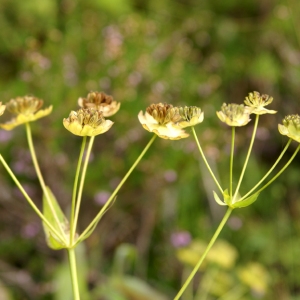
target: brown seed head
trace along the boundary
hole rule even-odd
[[[179,112],[177,107],[173,107],[172,105],[168,104],[158,103],[160,104],[152,104],[146,109],[147,113],[151,115],[159,124],[164,125],[170,122],[176,123],[180,118]]]

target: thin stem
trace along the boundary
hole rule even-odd
[[[30,151],[35,170],[40,183],[42,189],[49,206],[49,207],[58,227],[61,233],[61,236],[65,237],[65,233],[64,231],[54,208],[51,200],[46,186],[41,172],[39,166],[36,155],[32,139],[31,129],[28,121],[26,124],[25,122],[26,128],[27,138]]]
[[[233,208],[228,207],[228,208],[222,220],[213,236],[208,245],[206,249],[199,260],[197,264],[194,268],[192,272],[178,293],[175,297],[174,300],[179,300],[185,290],[193,278],[200,267],[206,256],[211,248],[215,242],[217,238],[222,230],[228,219],[230,215],[233,210]]]
[[[202,157],[207,168],[215,182],[222,194],[223,194],[223,190],[220,185],[214,174],[209,165],[202,149],[200,145],[200,143],[196,134],[194,127],[192,127],[192,131],[197,145],[200,153]]]
[[[276,178],[280,176],[283,172],[289,165],[295,157],[300,149],[300,144],[299,144],[294,153],[290,159],[280,171],[266,184],[260,189],[255,193],[259,193],[272,183]]]
[[[65,244],[64,240],[60,233],[58,232],[57,231],[45,217],[42,213],[34,203],[22,186],[10,168],[0,153],[0,158],[1,162],[11,177],[14,182],[26,199],[32,208],[42,220],[52,231],[60,240],[61,244]]]
[[[231,146],[230,163],[230,180],[229,184],[230,190],[230,198],[232,198],[233,184],[233,165],[234,151],[235,135],[235,128],[233,125],[232,129],[232,133]]]
[[[73,292],[74,300],[80,300],[80,296],[78,282],[77,270],[76,265],[76,261],[75,248],[69,248],[68,251],[69,262],[70,268],[71,277]]]
[[[245,172],[249,159],[253,146],[255,138],[258,125],[259,117],[259,115],[256,115],[255,123],[254,126],[251,140],[248,151],[244,164],[236,189],[235,193],[232,200],[232,203],[234,203],[240,188],[241,183],[243,179]]]
[[[80,206],[82,197],[83,188],[86,175],[87,168],[91,152],[92,147],[94,142],[95,136],[92,136],[90,139],[87,151],[85,157],[85,159],[82,172],[81,177],[80,183],[78,191],[76,205],[74,217],[73,228],[72,236],[74,237],[75,236],[78,219]]]
[[[82,161],[83,156],[86,144],[87,137],[85,136],[84,135],[82,142],[82,144],[79,156],[76,172],[73,188],[72,198],[72,202],[70,218],[70,233],[71,231],[70,240],[70,245],[72,245],[74,237],[74,233],[76,232],[76,228],[74,228],[74,220],[75,212],[76,198],[78,182],[80,172]]]
[[[78,240],[79,240],[85,236],[94,225],[98,222],[105,211],[107,209],[114,199],[116,195],[127,179],[140,161],[144,155],[150,147],[154,141],[156,137],[155,133],[154,135],[132,166],[121,181],[105,204],[100,211],[93,220],[87,227],[79,237]]]
[[[293,139],[289,139],[285,147],[280,155],[276,161],[270,169],[260,181],[247,193],[238,201],[241,201],[246,198],[262,183],[269,175],[272,172],[279,162],[288,148],[292,140]]]

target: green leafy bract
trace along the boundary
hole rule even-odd
[[[43,213],[45,217],[54,228],[59,232],[61,232],[61,228],[63,230],[65,237],[69,237],[69,223],[67,219],[61,209],[55,197],[48,186],[47,188],[46,186],[48,195],[57,218],[54,217],[53,213],[45,194],[43,196]],[[46,237],[46,240],[49,247],[55,250],[58,250],[63,248],[67,248],[66,240],[64,241],[54,233],[43,221],[43,226]],[[59,225],[57,222],[58,219]]]
[[[234,208],[239,208],[246,207],[250,205],[256,201],[259,195],[259,192],[256,193],[250,196],[243,200],[235,202],[232,206]]]

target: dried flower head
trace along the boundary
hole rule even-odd
[[[0,104],[0,116],[3,115],[4,111],[5,111],[6,107],[4,104],[3,106],[1,101]]]
[[[178,110],[179,114],[181,118],[179,122],[176,124],[180,127],[183,128],[191,126],[194,126],[202,122],[204,118],[204,114],[201,110],[201,109],[195,106],[189,106],[191,107],[186,106],[184,107],[179,107]]]
[[[254,91],[253,93],[249,93],[248,97],[244,100],[244,103],[252,109],[251,113],[257,114],[260,115],[270,113],[268,114],[273,114],[277,113],[277,111],[265,109],[267,108],[264,107],[273,102],[273,98],[266,94],[262,94],[262,95],[258,92]]]
[[[221,111],[216,112],[220,120],[230,126],[239,126],[237,127],[243,126],[250,122],[251,120],[249,116],[250,116],[251,110],[249,107],[242,105],[244,104],[237,105],[239,104],[229,104],[223,103],[222,108],[221,106]]]
[[[17,126],[25,123],[34,121],[47,115],[51,113],[52,109],[52,105],[43,110],[40,110],[43,104],[43,100],[32,96],[25,96],[23,97],[18,97],[9,101],[6,105],[7,110],[13,114],[17,115],[17,117],[4,124],[0,124],[1,127],[7,130],[10,130]]]
[[[300,117],[297,113],[297,115],[290,115],[286,116],[283,120],[283,126],[282,124],[278,124],[278,128],[279,132],[283,135],[285,135],[294,140],[300,143]]]
[[[63,124],[65,128],[75,135],[82,136],[95,136],[104,133],[110,129],[113,124],[113,122],[109,120],[105,120],[103,116],[103,112],[98,110],[89,108],[85,109],[82,108],[77,111],[71,111],[69,117],[63,120]]]
[[[90,92],[87,96],[87,98],[79,98],[78,101],[78,105],[82,108],[93,108],[99,110],[103,112],[103,116],[106,117],[114,115],[119,109],[120,107],[120,103],[119,103],[113,99],[113,97],[102,92]]]
[[[140,122],[145,129],[150,132],[154,132],[156,134],[160,137],[166,139],[176,140],[190,136],[186,132],[177,126],[176,124],[181,118],[178,111],[178,108],[171,106],[173,105],[160,103],[158,104],[153,104],[148,107],[145,114],[141,111],[138,116]]]

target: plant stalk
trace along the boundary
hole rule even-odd
[[[206,256],[218,237],[223,228],[227,221],[230,215],[233,210],[233,208],[229,207],[228,208],[222,220],[214,234],[207,247],[196,265],[188,278],[178,293],[175,297],[174,300],[179,300],[183,293],[186,289],[189,284],[192,280],[196,273],[200,267]]]
[[[200,153],[206,166],[212,177],[222,194],[223,194],[223,190],[221,186],[215,176],[207,161],[207,160],[201,146],[195,131],[194,127],[192,127],[192,131],[197,145]]]
[[[70,270],[72,285],[74,300],[80,300],[80,296],[78,282],[77,270],[76,263],[76,259],[75,248],[69,248],[68,251],[69,262]]]
[[[87,227],[79,237],[78,240],[79,241],[90,231],[93,226],[95,226],[114,199],[116,195],[127,179],[140,161],[144,155],[150,147],[154,141],[156,137],[155,133],[154,135],[132,166],[121,181],[105,204],[100,211],[93,220]]]

